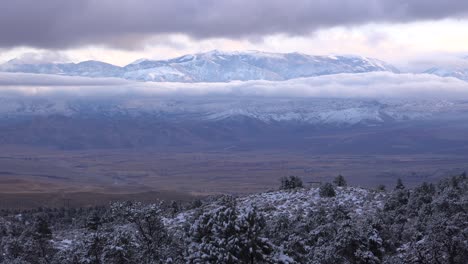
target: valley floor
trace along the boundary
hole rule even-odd
[[[265,191],[277,188],[280,177],[292,175],[301,176],[306,186],[328,181],[339,174],[345,175],[349,182],[355,186],[374,187],[380,184],[393,186],[396,178],[401,177],[409,187],[425,181],[434,182],[443,177],[468,170],[468,156],[458,155],[413,154],[395,155],[362,155],[332,154],[320,155],[312,153],[287,150],[232,150],[184,151],[167,149],[155,150],[137,150],[125,149],[103,150],[67,151],[39,148],[22,148],[9,146],[1,149],[5,150],[0,155],[0,208],[31,208],[41,204],[55,207],[64,205],[85,206],[104,204],[114,200],[131,199],[139,198],[145,200],[151,192],[150,197],[166,199],[185,200],[195,197],[222,193],[245,194]]]

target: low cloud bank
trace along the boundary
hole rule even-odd
[[[468,99],[468,83],[454,78],[444,78],[427,74],[396,74],[385,72],[375,72],[359,74],[342,74],[296,79],[281,82],[267,81],[256,81],[221,83],[173,83],[137,82],[114,78],[95,78],[75,77],[35,74],[13,73],[0,73],[0,96],[35,96],[39,97],[70,96],[92,97],[97,96],[222,96],[305,97],[360,98],[411,98]]]

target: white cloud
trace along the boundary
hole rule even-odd
[[[0,96],[14,95],[23,96],[105,96],[203,96],[218,95],[241,96],[302,97],[367,98],[411,98],[468,99],[468,83],[452,78],[442,78],[437,76],[425,74],[396,74],[384,72],[373,72],[375,73],[352,74],[341,74],[298,79],[280,82],[262,81],[257,81],[222,83],[165,83],[135,82],[112,78],[92,78],[14,73],[0,73]]]

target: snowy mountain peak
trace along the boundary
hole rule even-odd
[[[226,52],[221,51],[217,49],[216,49],[203,53],[198,53],[198,55],[205,55],[209,56],[214,55],[228,55],[228,53]]]
[[[110,65],[114,66],[111,64],[99,61],[93,60],[86,60],[88,61],[84,61],[77,63],[72,63],[70,64],[81,65]]]
[[[140,63],[126,66],[125,78],[134,80],[153,81],[202,82],[226,82],[234,80],[244,81],[249,80],[287,80],[297,78],[343,73],[357,73],[379,71],[400,72],[395,67],[380,60],[355,56],[314,56],[298,53],[272,53],[257,51],[238,51],[228,52],[216,50],[203,53],[190,54],[168,60],[150,61],[144,61]]]
[[[127,65],[133,65],[141,63],[148,60],[149,59],[143,58],[139,58],[141,59],[138,59]]]

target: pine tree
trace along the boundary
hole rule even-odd
[[[238,232],[241,249],[240,250],[238,259],[243,263],[256,263],[267,262],[271,258],[270,255],[273,251],[273,246],[266,238],[262,237],[263,231],[266,225],[265,219],[262,215],[257,213],[257,207],[248,207],[245,211],[241,212],[238,221],[239,230]]]
[[[36,221],[34,227],[34,235],[35,239],[51,239],[52,237],[52,232],[50,228],[49,227],[48,221],[43,217],[39,217]]]
[[[137,244],[133,235],[130,231],[123,228],[115,228],[108,236],[107,242],[103,249],[102,256],[103,263],[123,264],[136,263],[140,263],[138,255],[139,251]]]
[[[191,244],[190,242],[187,258],[190,263],[222,263],[231,264],[239,262],[238,256],[241,248],[238,237],[236,236],[238,227],[236,225],[236,220],[238,215],[236,205],[221,205],[221,206],[212,211],[206,212],[195,222],[190,231]]]
[[[336,186],[341,187],[346,187],[347,185],[347,183],[344,177],[341,174],[339,175],[335,178],[333,182]]]
[[[34,224],[31,245],[27,248],[28,254],[28,258],[31,259],[37,258],[46,263],[49,263],[56,251],[50,241],[52,237],[52,232],[49,226],[48,220],[45,215],[40,215],[36,220]]]
[[[174,217],[176,214],[180,212],[180,206],[178,202],[176,201],[172,201],[170,206],[171,212],[172,217]]]
[[[142,263],[164,262],[171,258],[171,253],[175,252],[179,255],[178,249],[174,243],[171,236],[164,224],[162,218],[162,211],[159,205],[154,204],[146,206],[140,203],[117,203],[113,205],[114,217],[121,217],[125,223],[130,223],[135,230],[135,239],[141,246],[140,250],[143,259]]]
[[[395,190],[400,190],[405,189],[405,186],[404,186],[402,181],[401,178],[398,178],[397,181],[397,183],[395,187]]]
[[[92,231],[97,231],[99,227],[100,227],[102,223],[101,222],[101,218],[97,212],[95,211],[88,216],[86,223],[86,228],[87,228]]]
[[[321,185],[319,191],[319,193],[321,197],[334,197],[336,194],[333,185],[329,183],[324,183],[326,184]]]
[[[222,205],[211,211],[206,212],[199,217],[190,231],[190,242],[187,257],[189,263],[257,263],[272,262],[273,245],[263,236],[266,225],[266,221],[262,215],[258,213],[256,207],[249,207],[239,212],[235,204]]]
[[[281,180],[281,184],[280,189],[285,190],[290,190],[298,188],[303,188],[303,183],[300,177],[291,175],[293,176],[286,177],[282,177]]]
[[[103,250],[104,252],[104,247],[106,242],[105,238],[102,233],[98,232],[94,232],[96,233],[93,233],[85,239],[84,243],[85,255],[85,259],[89,260],[89,263],[94,264],[100,264],[103,262],[101,261]]]

